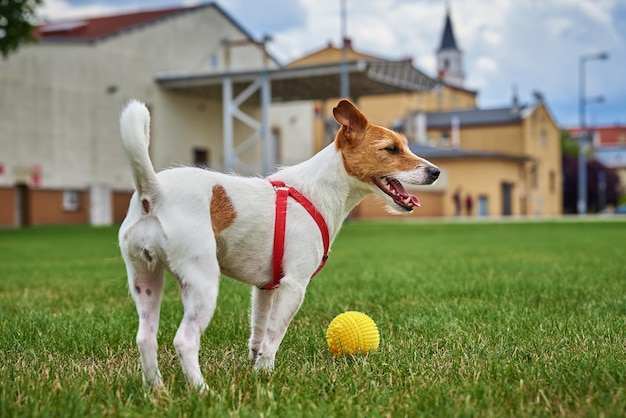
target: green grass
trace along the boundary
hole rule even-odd
[[[336,241],[327,266],[312,282],[303,306],[291,326],[277,357],[277,368],[273,374],[255,374],[247,359],[249,288],[231,280],[222,280],[217,311],[202,341],[201,368],[213,391],[204,397],[189,393],[171,342],[183,312],[175,280],[167,279],[162,313],[159,356],[167,390],[158,393],[142,388],[137,349],[134,343],[137,321],[134,304],[128,295],[124,267],[117,248],[115,228],[57,227],[0,231],[0,416],[159,416],[266,416],[363,416],[624,416],[626,412],[626,268],[624,246],[626,221],[585,222],[453,223],[348,223]],[[334,316],[346,310],[361,310],[377,321],[381,335],[380,350],[365,357],[334,358],[326,348],[325,329]]]

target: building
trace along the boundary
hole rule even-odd
[[[455,39],[449,8],[447,11],[441,44],[437,52],[437,62],[438,78],[443,80],[447,84],[452,86],[463,87],[465,79],[463,60],[463,56],[461,51],[458,47]]]
[[[299,162],[316,152],[311,137],[303,138],[290,128],[292,116],[278,112],[273,121],[284,122],[282,129],[270,119],[270,103],[325,100],[335,95],[343,65],[327,64],[282,68],[265,50],[266,39],[256,41],[231,17],[215,4],[161,9],[44,24],[37,29],[39,44],[25,46],[0,64],[0,86],[5,93],[0,98],[0,226],[82,223],[107,224],[123,220],[132,190],[130,173],[119,138],[118,116],[125,103],[133,97],[146,102],[152,114],[150,154],[157,171],[175,165],[199,165],[221,171],[268,175],[279,164]],[[404,61],[390,63],[371,60],[357,60],[346,65],[350,78],[350,87],[356,96],[397,94],[432,89],[436,83]]]
[[[477,92],[464,87],[463,55],[455,38],[449,9],[446,13],[440,47],[436,52],[438,65],[437,87],[432,90],[383,95],[379,94],[352,97],[364,113],[375,123],[403,131],[407,136],[414,152],[438,165],[443,171],[435,185],[414,189],[423,205],[410,216],[423,217],[455,216],[458,212],[456,202],[462,203],[462,213],[467,215],[466,202],[471,204],[471,216],[554,216],[562,213],[562,173],[559,129],[541,95],[537,93],[534,104],[521,105],[515,96],[510,105],[495,109],[478,109],[476,100]],[[334,138],[337,126],[331,116],[331,111],[336,99],[311,103],[287,104],[273,107],[275,111],[288,116],[291,130],[311,133],[315,150],[319,149]],[[330,44],[288,64],[292,67],[341,61],[344,53],[347,61],[360,60],[397,61],[358,52],[348,38],[341,49]],[[376,218],[389,216],[377,198],[371,196],[355,209],[353,216],[359,218]]]
[[[594,157],[605,166],[615,170],[619,178],[620,184],[622,188],[621,193],[626,193],[626,126],[617,124],[610,126],[599,126],[591,128],[593,153]],[[567,130],[573,138],[577,138],[580,134],[580,128],[571,128]]]
[[[40,43],[24,46],[16,53],[0,62],[0,155],[0,226],[83,223],[103,224],[122,221],[133,185],[119,138],[118,118],[123,105],[131,98],[143,99],[152,111],[152,133],[151,154],[156,168],[161,169],[176,163],[204,165],[218,169],[224,169],[222,132],[223,116],[221,99],[183,94],[161,86],[156,80],[161,73],[201,71],[209,73],[279,67],[278,63],[267,54],[262,42],[258,42],[218,5],[210,3],[198,6],[161,9],[42,25],[36,30]],[[253,147],[247,155],[246,162],[253,167],[259,166],[260,150]],[[250,114],[258,114],[259,106],[248,107]]]
[[[554,216],[562,213],[562,178],[560,144],[560,131],[543,100],[539,97],[535,104],[520,106],[515,99],[511,106],[493,109],[473,109],[442,112],[416,112],[408,119],[399,121],[393,127],[398,130],[412,132],[408,134],[413,151],[438,165],[442,170],[440,190],[421,189],[420,198],[428,215],[452,216],[458,214],[455,195],[459,194],[464,204],[469,199],[472,203],[471,215],[484,216],[509,216],[513,215]]]

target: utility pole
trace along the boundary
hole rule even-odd
[[[341,42],[343,43],[342,47],[341,56],[341,65],[340,88],[340,94],[341,98],[349,98],[350,94],[349,81],[347,52],[347,11],[346,4],[347,0],[341,0]]]
[[[585,90],[585,66],[586,62],[594,60],[606,60],[610,57],[606,51],[601,53],[581,55],[579,59],[579,117],[580,121],[579,144],[578,169],[578,195],[577,208],[579,216],[587,213],[587,183],[586,168],[587,162],[586,155],[590,140],[586,125],[585,114],[587,101]]]

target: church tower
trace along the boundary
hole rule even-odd
[[[446,6],[446,16],[444,29],[441,44],[437,52],[437,63],[438,77],[448,84],[459,87],[463,87],[464,83],[463,62],[462,52],[457,46],[450,16],[450,7]]]

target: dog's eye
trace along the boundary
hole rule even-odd
[[[394,155],[399,153],[400,152],[399,148],[395,145],[392,145],[385,148],[385,150],[389,153]]]

